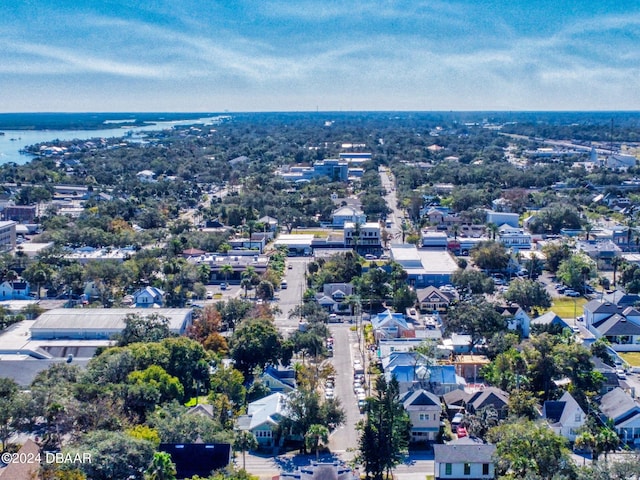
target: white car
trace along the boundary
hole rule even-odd
[[[335,394],[333,389],[327,389],[325,392],[325,399],[330,400],[335,398]]]

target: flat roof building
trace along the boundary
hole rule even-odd
[[[124,330],[126,315],[135,314],[145,318],[155,314],[167,318],[169,322],[169,327],[172,332],[178,334],[184,334],[187,328],[192,323],[192,309],[167,308],[147,309],[142,308],[86,309],[68,309],[60,308],[45,312],[31,325],[31,339],[36,340],[73,339],[84,339],[91,340],[110,339]]]

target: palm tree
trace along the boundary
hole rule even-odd
[[[611,262],[611,263],[613,270],[613,285],[615,288],[616,282],[616,275],[618,268],[622,263],[622,258],[617,256],[614,256]]]
[[[245,455],[246,451],[254,450],[258,448],[258,443],[256,437],[250,431],[244,430],[240,430],[236,435],[233,443],[233,447],[235,451],[241,451],[243,460],[243,470],[245,470],[246,462]]]
[[[171,456],[165,452],[156,452],[151,463],[144,476],[145,480],[175,480],[177,474],[175,465],[171,462]]]
[[[452,232],[454,237],[454,241],[457,241],[457,238],[459,233],[460,227],[458,224],[454,224],[452,227]]]
[[[224,274],[225,276],[225,281],[228,282],[228,279],[229,275],[233,273],[233,269],[232,265],[228,264],[225,264],[220,267],[220,273]]]
[[[305,446],[310,450],[315,450],[316,454],[316,460],[320,459],[319,458],[319,450],[321,445],[326,445],[327,441],[328,443],[329,432],[328,428],[323,425],[319,424],[314,424],[309,427],[309,429],[305,435]]]
[[[491,235],[491,240],[495,240],[497,235],[499,231],[499,229],[498,225],[492,222],[489,222],[486,226],[487,230]]]
[[[46,272],[42,269],[38,269],[33,275],[33,279],[37,286],[37,298],[40,299],[41,288],[41,284],[47,281],[47,276]]]
[[[590,223],[586,223],[584,227],[585,233],[585,238],[588,243],[590,237],[590,233],[593,229],[593,225],[590,224]]]
[[[401,224],[402,242],[404,245],[406,236],[409,233],[410,229],[408,224],[405,219],[403,221]]]
[[[243,276],[240,283],[240,287],[244,289],[244,294],[245,300],[248,296],[248,292],[249,286],[250,288],[252,284],[250,278],[246,277]]]

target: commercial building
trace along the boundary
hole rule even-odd
[[[111,309],[60,309],[47,310],[31,325],[31,340],[81,339],[86,340],[109,340],[115,335],[121,333],[125,327],[125,320],[128,315],[136,314],[144,318],[154,314],[168,319],[170,331],[177,334],[184,334],[187,328],[192,322],[192,309],[159,308],[150,310],[146,309],[117,308]]]

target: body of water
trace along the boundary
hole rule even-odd
[[[189,120],[157,122],[151,125],[120,128],[107,128],[99,130],[1,130],[5,134],[0,136],[0,164],[12,162],[19,164],[26,164],[34,157],[20,153],[26,146],[58,140],[86,140],[92,138],[102,138],[125,137],[132,131],[134,138],[139,137],[136,133],[162,130],[179,125],[212,125],[219,124],[222,120],[221,116]]]

